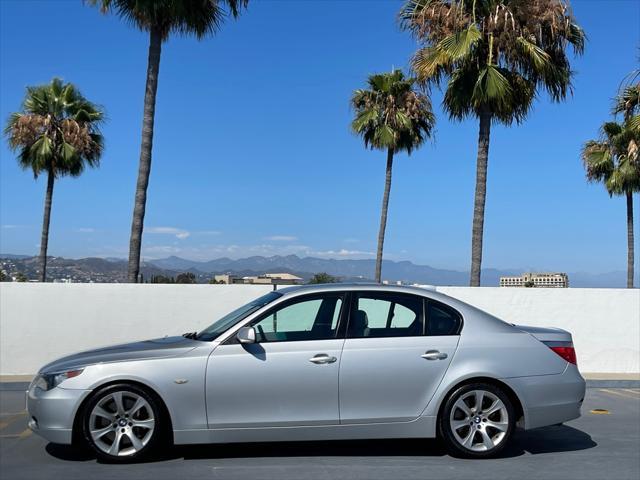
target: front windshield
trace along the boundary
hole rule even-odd
[[[208,327],[197,334],[196,339],[204,341],[210,341],[215,339],[235,324],[254,312],[283,295],[277,292],[271,292],[258,298],[247,304],[231,312],[218,320]]]

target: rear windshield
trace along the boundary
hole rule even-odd
[[[250,302],[224,316],[205,329],[198,333],[196,339],[204,341],[210,341],[215,339],[234,325],[261,308],[282,296],[282,294],[277,292],[271,292]]]

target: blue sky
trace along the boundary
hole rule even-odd
[[[368,74],[407,66],[416,43],[396,26],[399,1],[254,1],[238,21],[229,21],[217,36],[198,43],[194,38],[173,38],[163,46],[156,114],[156,125],[143,254],[146,259],[176,255],[194,259],[291,253],[336,258],[368,258],[375,250],[384,175],[385,153],[363,149],[362,142],[349,131],[351,90],[363,86]],[[610,199],[601,186],[586,184],[579,154],[582,142],[597,135],[598,126],[609,117],[610,104],[621,79],[638,65],[640,2],[633,0],[574,0],[574,13],[590,38],[583,58],[574,59],[575,93],[565,104],[551,104],[543,94],[525,124],[511,128],[495,127],[492,131],[485,230],[484,267],[601,272],[626,269],[625,200]],[[0,119],[20,107],[26,85],[45,83],[56,75],[76,84],[87,98],[104,106],[109,119],[103,128],[107,147],[99,169],[56,183],[49,248],[52,255],[126,257],[137,169],[148,36],[77,1],[1,1],[0,6]],[[440,110],[441,92],[432,93],[438,121],[435,140],[409,156],[396,157],[385,248],[385,257],[456,269],[468,269],[478,122],[451,123]],[[39,243],[45,181],[19,169],[4,139],[0,147],[0,252],[34,254]]]

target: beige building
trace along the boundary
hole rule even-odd
[[[500,287],[525,287],[548,288],[565,288],[569,287],[569,281],[566,273],[539,273],[529,272],[519,276],[500,277]]]

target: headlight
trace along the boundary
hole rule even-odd
[[[67,379],[75,377],[79,375],[83,372],[83,369],[78,369],[61,372],[55,372],[43,374],[40,374],[35,381],[35,385],[39,388],[46,391],[50,390],[56,387],[61,383]]]

